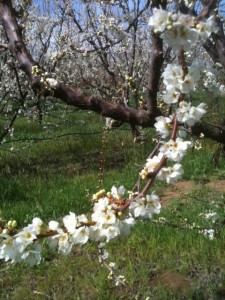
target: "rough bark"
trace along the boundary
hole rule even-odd
[[[162,71],[161,72],[164,59],[163,56],[163,42],[159,35],[155,34],[153,30],[152,31],[152,51],[150,60],[149,71],[148,93],[147,100],[147,108],[149,112],[157,112],[158,108],[157,107],[157,95],[159,87],[160,79]]]

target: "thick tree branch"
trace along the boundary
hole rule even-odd
[[[147,104],[147,108],[149,112],[152,112],[157,111],[157,96],[161,74],[161,71],[164,59],[163,52],[163,42],[159,35],[155,34],[153,30],[152,31],[152,50],[150,59],[149,74],[148,89]]]
[[[149,112],[153,112],[158,110],[157,105],[157,95],[159,87],[160,79],[161,75],[161,71],[164,59],[163,52],[163,42],[159,35],[154,32],[154,29],[152,29],[151,34],[152,48],[149,67],[148,93],[147,98],[147,108]],[[165,10],[167,2],[162,0],[160,1],[153,1],[151,7],[152,9],[156,7],[158,8],[161,7]]]
[[[154,113],[148,113],[143,110],[139,110],[132,108],[119,104],[112,102],[104,101],[99,97],[87,94],[79,88],[75,88],[67,86],[63,84],[59,84],[54,92],[54,96],[62,100],[68,104],[78,107],[84,110],[89,110],[94,111],[104,116],[108,117],[135,125],[146,127],[153,127],[155,121],[155,117],[161,115]]]
[[[225,126],[218,126],[206,123],[202,121],[198,121],[192,128],[192,134],[196,136],[200,136],[201,133],[203,133],[205,137],[205,138],[209,138],[223,144],[225,144]]]
[[[20,65],[20,68],[26,73],[30,80],[32,79],[32,67],[36,64],[27,50],[25,44],[24,44],[21,31],[16,21],[16,17],[12,5],[11,1],[4,0],[0,0],[0,12],[1,20],[7,36],[9,44],[9,49],[11,53],[15,55]]]

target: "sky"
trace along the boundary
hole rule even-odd
[[[39,4],[41,9],[43,8],[44,2],[50,4],[54,2],[54,0],[31,0],[34,2],[32,3],[37,3]],[[221,13],[224,17],[225,15],[225,0],[221,0],[220,3],[220,7]],[[81,3],[85,1],[83,0],[83,1],[81,0],[74,0],[75,5],[79,6],[83,4]],[[146,1],[147,0],[141,0],[141,4],[144,5]],[[132,0],[129,0],[129,2],[132,6]]]

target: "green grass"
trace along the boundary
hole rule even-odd
[[[75,248],[69,257],[61,256],[46,247],[44,251],[44,261],[38,266],[31,268],[23,264],[14,265],[0,262],[0,299],[141,299],[220,299],[225,298],[225,269],[224,250],[225,232],[223,228],[212,241],[207,238],[196,229],[178,229],[171,226],[173,223],[179,226],[195,224],[204,227],[216,227],[219,223],[212,224],[200,215],[209,211],[217,211],[219,216],[218,223],[225,218],[224,194],[211,191],[204,186],[205,181],[224,177],[225,163],[221,160],[215,169],[210,162],[216,146],[210,142],[203,141],[203,149],[189,154],[184,161],[185,174],[183,179],[197,181],[201,185],[175,201],[169,206],[162,209],[162,213],[154,220],[164,217],[168,224],[145,222],[139,222],[129,237],[110,243],[108,249],[111,254],[110,261],[116,262],[118,266],[117,273],[125,276],[127,282],[125,286],[115,287],[114,283],[107,278],[108,273],[98,262],[96,245],[90,244],[82,248]],[[34,216],[39,216],[47,222],[53,219],[58,220],[70,211],[84,213],[89,210],[91,195],[97,190],[99,166],[104,120],[93,113],[78,112],[68,113],[66,121],[60,120],[58,112],[53,116],[46,117],[44,126],[25,119],[19,119],[16,123],[14,137],[7,137],[6,143],[1,146],[0,159],[0,191],[1,215],[6,220],[12,218],[17,220],[20,227],[28,224]],[[108,132],[104,153],[104,174],[103,181],[104,187],[108,190],[114,185],[118,186],[122,184],[130,191],[137,180],[138,171],[153,147],[152,130],[146,130],[146,143],[134,145],[128,125],[124,125],[119,129]],[[183,275],[190,283],[190,288],[184,291],[171,288],[166,282],[156,280],[166,270]],[[166,184],[157,181],[153,189],[162,195]],[[18,142],[11,142],[14,138]]]

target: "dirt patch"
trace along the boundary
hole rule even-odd
[[[165,190],[162,197],[161,198],[161,202],[162,206],[166,206],[170,204],[174,199],[183,195],[187,195],[189,193],[194,189],[202,188],[202,185],[199,185],[194,183],[190,181],[182,181],[178,182],[166,189]],[[210,182],[206,184],[204,184],[204,186],[214,191],[221,192],[221,193],[225,192],[225,180],[215,180],[217,181]]]
[[[221,193],[225,192],[225,180],[218,180],[216,181],[210,182],[205,185],[207,187],[213,190],[220,192],[223,192]]]
[[[160,200],[162,205],[165,206],[169,205],[172,200],[174,200],[174,198],[180,197],[180,196],[188,194],[194,187],[195,185],[190,181],[181,181],[174,184],[174,185],[166,189],[165,190],[163,195]]]
[[[153,278],[150,283],[152,286],[162,285],[168,288],[174,292],[180,294],[185,292],[191,288],[191,285],[188,278],[181,274],[177,272],[173,272],[170,270],[163,270],[163,271],[154,277]]]

